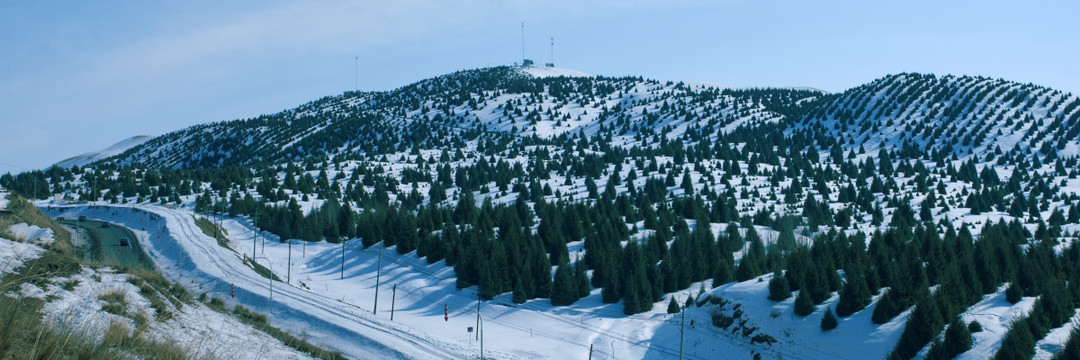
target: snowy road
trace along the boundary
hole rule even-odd
[[[184,285],[195,294],[207,293],[228,299],[231,285],[236,284],[235,301],[248,307],[265,312],[269,311],[270,282],[242,262],[240,255],[229,249],[219,246],[216,240],[202,233],[195,223],[191,213],[152,206],[118,207],[87,207],[65,208],[51,214],[55,216],[77,217],[81,215],[117,223],[133,229],[149,255],[167,277]],[[339,351],[351,358],[369,358],[455,359],[467,357],[474,350],[454,344],[448,344],[410,328],[381,319],[354,306],[276,281],[273,285],[273,312],[270,318],[273,325],[328,349]],[[168,230],[159,233],[155,231],[163,226]]]

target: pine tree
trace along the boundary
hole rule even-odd
[[[814,305],[808,291],[802,289],[797,296],[795,300],[794,307],[794,314],[801,316],[806,316],[814,312]]]
[[[949,326],[945,333],[943,345],[945,358],[953,358],[960,354],[969,350],[973,344],[972,336],[967,326],[963,323],[959,317],[956,317]]]
[[[718,255],[719,259],[717,264],[715,264],[714,271],[712,278],[713,280],[712,285],[715,287],[725,284],[733,280],[734,276],[735,268],[733,257],[730,252],[722,252]]]
[[[755,230],[752,226],[747,229],[747,238],[750,242],[750,247],[745,253],[736,270],[735,277],[736,281],[745,281],[762,274],[765,270],[766,255],[764,245],[761,239]]]
[[[820,326],[822,330],[827,331],[836,328],[838,325],[838,321],[831,308],[827,308],[823,316],[821,321]]]
[[[569,305],[575,302],[579,299],[579,294],[575,284],[575,280],[571,272],[569,264],[563,263],[558,266],[554,277],[554,281],[552,286],[551,301],[553,306],[560,306]]]
[[[871,293],[863,277],[857,274],[847,272],[848,276],[848,280],[844,285],[836,306],[836,312],[838,316],[846,317],[866,307],[871,302]]]
[[[780,271],[777,271],[769,282],[769,300],[776,301],[781,301],[790,297],[790,291],[787,280]]]
[[[513,282],[515,283],[512,294],[512,301],[516,304],[521,304],[527,301],[528,297],[520,279],[517,279]]]
[[[667,309],[667,313],[670,314],[675,314],[680,312],[680,307],[677,301],[676,300],[674,295],[672,295]]]
[[[580,260],[574,263],[574,280],[576,284],[577,294],[577,298],[583,298],[590,295],[591,289],[588,280],[586,272],[586,267],[584,263]]]
[[[1006,296],[1006,300],[1011,304],[1015,304],[1021,300],[1023,295],[1023,289],[1017,283],[1012,283],[1006,290],[1005,294]]]
[[[689,174],[689,169],[685,169],[682,178],[680,186],[684,192],[684,196],[693,196],[694,192],[693,184],[690,173]]]
[[[651,285],[648,281],[643,257],[639,248],[636,242],[631,241],[625,246],[622,267],[622,296],[625,314],[634,314],[650,310],[652,305]]]

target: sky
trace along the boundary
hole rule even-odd
[[[751,87],[808,86],[836,93],[896,72],[974,75],[1038,84],[1080,95],[1080,24],[1080,1],[963,1],[595,0],[503,1],[495,0],[298,1],[0,1],[0,113],[0,174],[44,168],[65,158],[98,150],[136,135],[159,135],[197,124],[247,118],[278,112],[319,98],[357,89],[365,91],[391,90],[419,80],[460,70],[511,64],[522,61],[522,22],[525,58],[596,75],[635,75],[662,80],[679,80]]]

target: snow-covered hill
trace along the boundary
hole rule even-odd
[[[154,138],[151,136],[141,135],[126,139],[121,141],[104,149],[95,152],[91,152],[72,157],[61,161],[52,166],[68,168],[75,166],[83,166],[107,158],[118,155],[132,148],[142,144]]]
[[[476,350],[451,320],[469,316],[476,297],[493,328],[515,334],[514,342],[491,345],[499,358],[584,357],[587,350],[616,357],[659,358],[677,355],[676,319],[664,315],[692,294],[697,301],[686,314],[699,326],[688,353],[705,359],[731,353],[780,358],[920,357],[985,356],[1049,357],[1063,347],[1080,301],[1080,233],[1079,98],[1033,85],[981,78],[911,74],[892,75],[838,94],[792,89],[735,89],[696,83],[655,81],[634,77],[570,76],[567,70],[498,67],[455,72],[390,91],[333,95],[277,114],[191,127],[155,138],[114,158],[79,169],[5,177],[3,185],[17,190],[72,189],[71,200],[135,207],[164,217],[168,230],[158,264],[215,288],[234,281],[259,282],[242,263],[252,225],[280,239],[257,253],[299,290],[282,293],[292,328],[328,337],[366,339],[337,349],[396,357],[438,351],[436,357],[461,357]],[[379,244],[387,244],[387,280],[398,283],[403,317],[389,324],[383,316],[365,316],[365,296],[373,296]],[[229,213],[233,250],[222,248],[191,229],[191,211],[202,215]],[[264,302],[258,290],[247,290],[241,301]],[[821,325],[825,314],[836,314],[838,328]],[[440,324],[439,303],[451,310],[451,319]],[[549,340],[524,341],[525,324],[537,324],[528,335]],[[280,266],[288,261],[288,242],[293,242],[293,268]],[[343,276],[339,242],[346,239]]]

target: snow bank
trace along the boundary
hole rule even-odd
[[[135,323],[131,318],[137,314],[147,319],[156,319],[156,312],[137,287],[130,282],[126,274],[115,273],[110,270],[96,270],[84,267],[82,272],[69,278],[52,279],[54,284],[76,284],[69,290],[57,285],[48,285],[46,290],[27,283],[21,290],[23,296],[55,299],[46,303],[42,309],[46,321],[58,329],[70,330],[100,340],[105,329],[112,323],[124,324],[130,329],[135,329]],[[232,317],[215,311],[200,303],[183,304],[180,310],[169,305],[172,318],[163,322],[153,321],[143,336],[151,340],[172,344],[189,352],[190,358],[251,359],[310,359],[306,355],[286,346],[280,341],[239,321]],[[122,293],[126,306],[124,310],[130,316],[123,316],[103,311],[100,296],[111,293]]]
[[[10,194],[5,192],[0,192],[0,210],[6,210],[10,202],[6,197]]]
[[[24,262],[38,257],[44,252],[44,248],[30,244],[0,238],[0,276],[7,274],[22,266]]]
[[[45,303],[41,310],[47,323],[52,324],[55,329],[63,329],[87,336],[96,341],[101,341],[105,330],[112,323],[124,324],[130,329],[135,329],[135,322],[130,318],[106,312],[101,308],[105,302],[99,298],[104,294],[117,293],[122,294],[126,305],[123,311],[133,316],[137,314],[148,319],[154,319],[154,312],[150,307],[149,301],[139,295],[139,289],[127,281],[127,275],[115,273],[110,270],[98,271],[84,266],[81,272],[68,278],[52,278],[51,283],[42,289],[30,284],[23,284],[22,296],[44,299],[55,299]],[[71,291],[65,290],[62,284],[76,283]]]
[[[42,228],[35,225],[31,225],[24,223],[20,223],[9,226],[8,230],[17,240],[21,240],[25,242],[37,244],[43,246],[48,246],[55,242],[55,238],[52,229]]]

